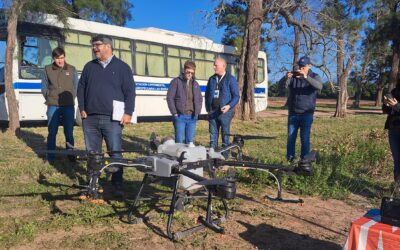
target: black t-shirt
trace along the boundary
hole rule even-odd
[[[211,106],[213,110],[218,110],[220,107],[220,91],[222,84],[222,80],[223,76],[216,76],[218,77],[216,87],[214,91],[214,97],[212,101],[212,105]],[[218,97],[215,96],[215,94],[218,90]]]

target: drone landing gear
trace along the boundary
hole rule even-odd
[[[302,204],[305,202],[301,199],[286,199],[282,197],[282,192],[281,179],[281,175],[279,175],[277,176],[269,171],[266,171],[275,179],[277,186],[277,196],[275,197],[268,196],[264,197],[272,201],[275,201],[289,203],[298,203]]]
[[[208,228],[218,233],[224,233],[224,228],[218,226],[225,221],[228,216],[228,208],[227,204],[225,200],[221,198],[222,203],[224,208],[225,215],[221,218],[213,219],[212,208],[212,201],[213,197],[212,192],[207,189],[207,208],[206,217],[200,216],[197,221],[200,225],[187,229],[175,232],[172,231],[172,224],[175,211],[184,206],[183,202],[186,200],[184,197],[178,197],[179,176],[170,176],[173,178],[174,184],[172,197],[168,214],[167,229],[167,236],[172,240],[179,240],[183,238],[206,228]],[[152,199],[141,198],[141,194],[145,185],[147,182],[148,174],[145,174],[138,192],[135,199],[134,203],[130,207],[128,213],[128,224],[136,224],[141,223],[150,219],[149,217],[133,217],[133,211],[137,212],[139,201],[150,200]]]

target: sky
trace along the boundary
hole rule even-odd
[[[224,32],[224,28],[216,29],[216,22],[215,18],[205,18],[217,5],[220,0],[135,0],[131,0],[134,6],[131,11],[134,20],[127,22],[126,26],[132,28],[139,28],[152,27],[196,35],[204,36],[212,40],[217,43],[220,43]],[[283,75],[282,68],[291,68],[292,57],[288,55],[290,48],[283,46],[279,46],[280,52],[273,55],[269,55],[267,59],[272,59],[275,63],[268,62],[269,72],[268,76],[270,81],[275,82],[279,80]],[[270,47],[267,51],[274,51],[277,49]],[[284,58],[274,57],[278,54]]]
[[[132,0],[134,7],[131,11],[134,20],[129,21],[125,26],[132,28],[154,27],[179,32],[204,36],[220,44],[223,33],[223,29],[218,30],[215,24],[215,20],[206,20],[205,16],[211,12],[219,1],[205,0]]]

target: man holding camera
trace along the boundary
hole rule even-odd
[[[313,121],[313,115],[315,110],[317,91],[322,89],[322,81],[319,75],[311,71],[311,61],[309,57],[303,56],[298,62],[299,69],[295,71],[287,72],[286,77],[286,85],[289,89],[288,104],[289,113],[288,116],[288,129],[287,152],[286,156],[288,161],[293,161],[295,157],[295,147],[298,130],[300,129],[301,149],[301,153],[300,158],[303,159],[310,151],[310,134]]]

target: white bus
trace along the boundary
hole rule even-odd
[[[60,46],[65,47],[67,63],[75,66],[80,73],[87,62],[93,59],[91,44],[91,37],[96,34],[105,34],[113,38],[113,46],[115,55],[132,67],[136,84],[136,111],[139,121],[163,120],[168,119],[170,115],[166,101],[166,94],[170,81],[182,72],[184,62],[189,59],[193,60],[197,65],[195,77],[201,86],[201,91],[204,93],[208,78],[214,74],[213,67],[213,61],[218,56],[224,57],[228,63],[228,70],[237,77],[237,58],[235,48],[218,44],[204,37],[153,28],[134,29],[72,18],[68,20],[69,26],[66,30],[53,15],[34,15],[18,23],[17,34],[17,40],[13,63],[13,83],[19,108],[20,121],[46,121],[46,108],[41,91],[41,82],[40,77],[44,67],[52,62],[51,53],[55,47]],[[265,52],[259,52],[258,61],[257,81],[255,91],[256,110],[261,111],[267,107],[268,86],[267,71],[267,61]],[[5,18],[0,18],[0,120],[7,121],[8,117],[5,104],[4,71],[4,64],[7,32]],[[205,114],[204,106],[201,114]]]

